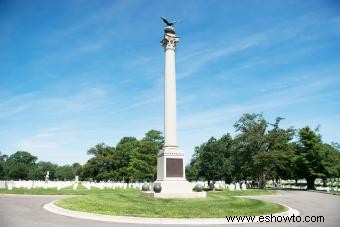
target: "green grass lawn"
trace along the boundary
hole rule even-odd
[[[153,198],[142,196],[138,190],[130,189],[120,190],[103,190],[99,193],[90,193],[83,196],[68,198],[56,202],[56,205],[67,209],[102,214],[121,216],[154,217],[189,218],[201,218],[206,217],[224,218],[228,215],[257,215],[275,213],[285,211],[286,208],[278,204],[271,203],[262,201],[237,197],[234,196],[255,195],[272,194],[275,192],[263,190],[231,191],[213,192],[207,192],[207,199],[181,199],[183,200]]]
[[[244,191],[230,191],[226,190],[217,192],[207,192],[207,199],[189,199],[185,200],[163,199],[153,198],[142,196],[138,190],[134,189],[105,189],[103,190],[95,188],[87,189],[79,183],[77,190],[73,190],[72,186],[59,190],[55,188],[50,189],[38,188],[33,189],[15,188],[12,190],[0,189],[0,194],[15,194],[48,195],[79,195],[81,196],[68,198],[56,202],[57,205],[67,209],[103,214],[121,216],[156,217],[196,218],[211,217],[218,217],[223,218],[228,215],[257,215],[281,212],[287,209],[279,204],[244,198],[234,196],[268,195],[277,193],[275,191],[269,190],[252,189]]]

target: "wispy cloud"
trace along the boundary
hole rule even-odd
[[[63,39],[68,38],[80,32],[89,28],[89,27],[93,29],[100,30],[106,27],[109,22],[116,18],[117,14],[121,15],[125,10],[131,6],[128,1],[114,1],[109,5],[101,6],[95,9],[90,10],[88,14],[84,17],[80,17],[70,25],[68,27],[56,30],[55,30],[50,34],[50,38],[45,41],[48,43],[59,42]]]
[[[261,112],[272,111],[277,108],[281,109],[309,101],[312,101],[316,98],[326,95],[318,92],[328,87],[329,85],[340,84],[340,77],[324,77],[322,81],[318,80],[320,75],[317,77],[302,81],[298,84],[290,84],[289,87],[283,84],[282,89],[272,90],[268,90],[264,93],[253,98],[246,99],[247,101],[236,104],[231,104],[227,106],[218,107],[216,106],[207,110],[200,111],[196,110],[191,114],[181,117],[179,122],[181,130],[190,130],[194,129],[201,130],[206,127],[211,127],[212,125],[221,124],[231,118],[233,118],[247,112]]]
[[[178,78],[181,79],[192,75],[202,67],[215,60],[226,56],[235,53],[240,52],[255,46],[265,41],[265,37],[260,34],[255,34],[255,35],[245,38],[241,40],[235,41],[233,43],[227,44],[223,43],[220,47],[216,46],[213,48],[207,48],[202,46],[200,50],[195,52],[195,53],[185,57],[183,59],[179,58],[178,64],[183,64],[184,71],[178,73]]]
[[[18,114],[32,107],[32,103],[31,102],[37,94],[36,92],[28,92],[30,93],[26,93],[18,95],[11,96],[7,94],[2,96],[0,96],[2,101],[0,101],[0,110],[1,108],[0,114],[0,118],[13,115]]]
[[[95,138],[96,132],[95,130],[87,130],[83,129],[79,130],[73,130],[72,128],[65,126],[60,127],[48,128],[41,130],[36,134],[19,139],[14,147],[13,146],[14,150],[27,150],[32,152],[39,157],[39,160],[57,160],[59,156],[62,156],[64,161],[62,163],[66,164],[66,163],[70,164],[68,160],[76,160],[83,163],[86,159],[86,150],[91,146],[89,142],[95,142],[90,139]],[[74,147],[70,144],[76,144],[81,143],[82,145]],[[78,154],[78,158],[74,159],[76,154]],[[85,138],[88,142],[84,143]]]
[[[258,47],[264,48],[270,46],[278,46],[284,42],[291,40],[298,41],[296,40],[301,40],[301,33],[318,22],[318,18],[313,14],[309,14],[296,18],[290,19],[285,22],[278,24],[274,27],[266,30],[243,36],[232,36],[228,33],[220,35],[220,39],[215,40],[215,42],[202,42],[198,45],[194,45],[192,48],[188,48],[182,52],[178,60],[178,63],[182,69],[178,74],[179,79],[181,79],[192,75],[200,69],[206,67],[209,63],[220,60],[227,56],[248,51],[250,49],[254,49]],[[250,63],[243,64],[238,67],[246,68],[252,65],[270,61],[267,60],[273,60],[273,56],[263,57],[261,59],[254,57]],[[303,36],[303,42],[307,39],[315,38],[315,34],[307,36]],[[307,51],[305,47],[303,50],[295,50],[295,53],[303,54]],[[283,57],[279,61],[288,61],[288,59]],[[257,48],[254,52],[258,52]],[[291,26],[292,23],[296,26]]]

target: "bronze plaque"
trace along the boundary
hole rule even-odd
[[[166,158],[166,177],[183,177],[183,159],[177,158]]]

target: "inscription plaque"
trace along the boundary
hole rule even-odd
[[[166,177],[183,177],[183,159],[177,158],[166,158]]]

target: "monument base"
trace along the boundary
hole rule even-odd
[[[191,183],[185,180],[166,180],[164,181],[157,181],[154,183],[160,183],[162,188],[161,192],[157,193],[152,191],[144,192],[143,191],[144,195],[157,198],[177,198],[184,199],[189,198],[187,199],[200,198],[206,198],[206,193],[205,191],[201,192],[197,192],[193,191],[193,187]]]
[[[185,175],[184,154],[177,146],[164,146],[160,151],[158,155],[157,162],[157,180],[153,183],[159,183],[161,186],[161,191],[158,193],[152,191],[144,193],[146,195],[158,198],[206,198],[206,192],[197,192],[193,191],[193,185],[185,179]]]

